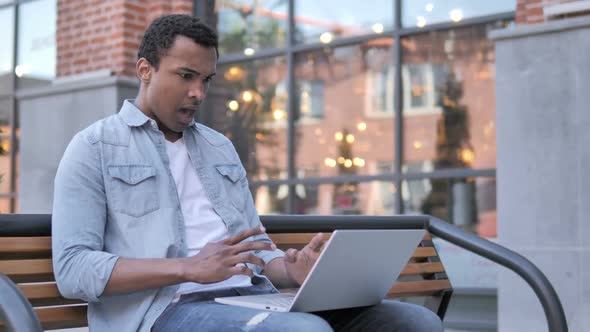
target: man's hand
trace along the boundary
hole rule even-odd
[[[265,232],[264,228],[254,228],[240,233],[219,242],[209,243],[196,255],[182,260],[183,279],[204,284],[219,282],[239,274],[253,276],[253,271],[247,267],[244,263],[249,263],[258,265],[264,268],[264,261],[248,251],[263,250],[276,250],[276,245],[270,242],[256,241],[243,241],[248,238]]]
[[[287,275],[290,279],[299,285],[302,284],[321,252],[326,241],[322,233],[317,233],[312,239],[304,248],[299,251],[292,248],[287,250],[284,262]]]

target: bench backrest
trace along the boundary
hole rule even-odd
[[[66,299],[61,296],[55,283],[51,258],[51,238],[47,236],[21,237],[3,236],[0,232],[0,271],[9,277],[16,284],[32,305],[44,329],[46,330],[86,326],[87,322],[86,313],[86,305],[83,301]],[[416,250],[395,284],[394,284],[386,297],[391,298],[426,297],[426,304],[443,318],[452,288],[429,234],[427,234]],[[298,233],[288,234],[269,234],[277,246],[282,249],[303,247],[311,238],[314,234]],[[4,327],[0,321],[0,330]]]

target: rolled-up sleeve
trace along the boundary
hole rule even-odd
[[[252,195],[250,191],[246,189],[246,214],[248,218],[250,228],[261,227],[262,225],[254,203]],[[284,257],[285,253],[281,250],[277,248],[277,249],[273,251],[259,250],[254,252],[254,254],[263,260],[266,265],[275,258]],[[266,234],[262,234],[253,237],[253,240],[260,241],[264,241],[273,242]],[[261,273],[262,269],[257,265],[248,265],[254,269],[256,273]]]
[[[52,243],[54,272],[59,291],[64,297],[81,299],[90,302],[98,302],[109,280],[118,256],[103,251],[106,220],[106,198],[101,163],[101,158],[97,143],[92,144],[86,135],[78,134],[72,140],[66,150],[58,168],[55,180],[52,222]]]

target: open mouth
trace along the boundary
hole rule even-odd
[[[190,124],[192,120],[193,120],[197,109],[192,107],[190,108],[181,108],[179,109],[179,113],[181,116],[181,122],[182,122],[186,124]]]

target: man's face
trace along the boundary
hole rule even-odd
[[[204,100],[213,76],[215,75],[217,58],[215,49],[202,46],[185,36],[177,36],[172,46],[165,55],[161,56],[158,70],[150,66],[149,80],[143,80],[145,91],[145,104],[141,107],[144,112],[158,123],[159,128],[169,140],[176,140],[189,125],[193,119],[199,105]]]

